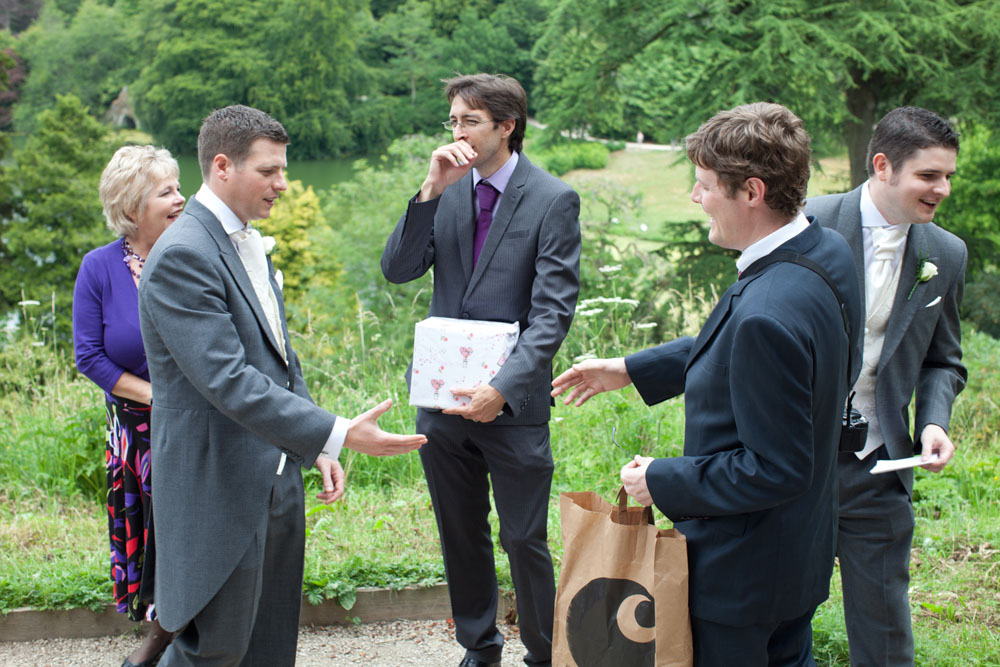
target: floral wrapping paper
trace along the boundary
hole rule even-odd
[[[519,325],[513,323],[431,317],[415,324],[413,364],[410,386],[410,405],[438,409],[467,405],[469,397],[454,397],[448,389],[456,387],[473,387],[490,381],[503,365],[514,349],[519,335]]]

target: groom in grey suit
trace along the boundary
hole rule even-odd
[[[423,436],[401,436],[382,432],[375,420],[391,406],[389,400],[350,421],[314,405],[306,388],[299,360],[290,345],[280,288],[257,233],[247,221],[267,218],[275,201],[287,187],[284,176],[288,137],[280,123],[259,110],[237,105],[215,111],[204,121],[197,143],[204,184],[179,218],[162,235],[145,262],[139,287],[141,327],[152,384],[151,450],[153,459],[154,521],[157,535],[156,610],[163,628],[180,632],[164,654],[160,665],[258,665],[268,667],[294,665],[301,595],[305,527],[302,467],[316,466],[323,476],[322,502],[334,502],[344,491],[344,472],[336,459],[343,446],[378,456],[410,451],[424,442]]]
[[[867,152],[869,181],[850,193],[817,197],[807,202],[806,214],[843,234],[854,252],[858,281],[867,304],[863,371],[854,388],[857,393],[854,403],[871,422],[866,447],[860,452],[839,454],[839,510],[838,555],[842,580],[851,665],[889,666],[914,664],[914,653],[908,593],[910,549],[914,525],[912,503],[913,469],[875,475],[869,472],[878,460],[905,458],[920,453],[928,470],[938,472],[950,461],[956,449],[947,434],[953,401],[967,381],[962,359],[959,313],[968,253],[961,239],[931,222],[940,202],[950,194],[950,179],[956,168],[959,136],[947,122],[929,110],[906,106],[891,111],[877,124]],[[911,437],[908,406],[915,392],[915,422]]]
[[[519,323],[521,334],[514,351],[488,385],[449,388],[453,394],[470,397],[469,405],[441,412],[419,409],[416,428],[428,437],[421,456],[439,528],[457,638],[466,651],[461,667],[500,665],[503,638],[495,624],[498,594],[488,513],[490,480],[500,523],[500,541],[509,558],[516,594],[521,637],[528,651],[524,661],[531,665],[550,665],[555,584],[547,540],[547,519],[553,464],[549,443],[551,362],[572,322],[578,291],[578,269],[580,250],[579,197],[569,186],[534,165],[520,152],[526,121],[526,97],[520,83],[508,77],[478,73],[445,81],[451,108],[445,127],[452,130],[454,141],[433,151],[427,177],[387,241],[380,266],[390,282],[400,283],[416,279],[434,267],[430,316]]]

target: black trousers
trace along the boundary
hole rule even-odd
[[[504,641],[496,625],[498,595],[493,546],[488,518],[490,510],[490,481],[500,525],[500,542],[508,556],[516,594],[521,639],[528,650],[525,662],[532,665],[550,665],[555,589],[553,566],[547,543],[547,519],[553,467],[547,424],[526,426],[501,426],[471,422],[457,416],[419,410],[415,429],[429,438],[420,453],[436,516],[458,640],[470,658],[485,661],[499,661]]]
[[[743,627],[727,626],[691,616],[695,667],[729,667],[735,665],[746,667],[816,667],[811,652],[812,644],[811,621],[815,608],[798,618]]]

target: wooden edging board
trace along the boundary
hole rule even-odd
[[[359,588],[355,605],[347,611],[335,601],[327,600],[319,605],[311,605],[303,599],[300,624],[316,626],[394,620],[440,620],[450,618],[451,612],[446,583],[426,588],[408,587],[397,591],[378,588]],[[85,638],[124,634],[133,630],[137,626],[124,615],[116,612],[112,604],[99,611],[83,609],[51,610],[15,609],[0,617],[0,641],[27,641],[52,638]],[[504,619],[515,606],[511,597],[501,594],[498,607],[498,619]]]

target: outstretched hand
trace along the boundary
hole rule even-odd
[[[563,402],[565,406],[575,401],[575,406],[579,407],[592,397],[603,392],[619,389],[632,383],[626,368],[624,357],[608,359],[592,359],[577,363],[554,379],[552,383],[553,387],[552,396],[556,397],[568,390],[573,389]]]
[[[407,453],[418,448],[427,441],[426,437],[420,434],[408,435],[390,433],[383,430],[378,426],[377,421],[379,417],[389,410],[392,405],[392,400],[388,399],[373,408],[352,419],[343,445],[350,449],[373,456],[388,456]]]

